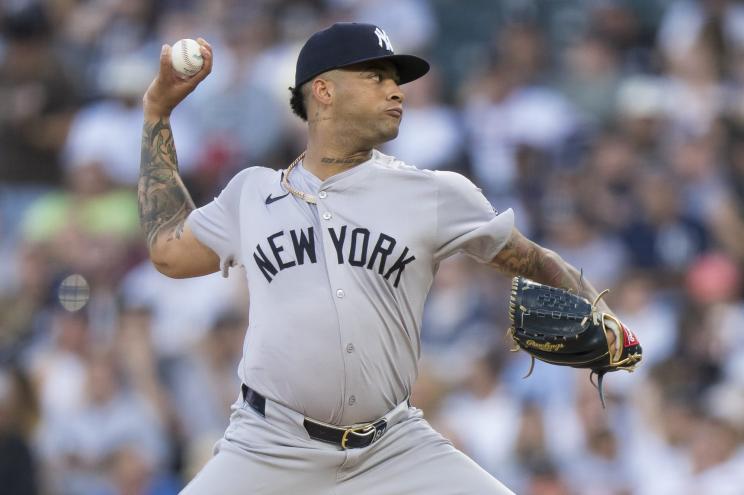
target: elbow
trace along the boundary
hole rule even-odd
[[[154,256],[150,253],[150,260],[151,262],[158,272],[171,278],[175,278],[172,272],[173,272],[172,268],[166,261],[159,257]]]
[[[189,278],[189,275],[177,269],[171,264],[161,262],[157,262],[153,260],[151,260],[156,269],[162,274],[170,278],[176,279],[180,279]]]
[[[149,256],[150,260],[158,272],[170,278],[184,278],[175,268],[173,264],[168,258],[167,253],[164,253],[162,249],[150,249]]]
[[[183,250],[170,246],[168,249],[161,248],[150,250],[150,260],[155,268],[162,274],[170,278],[177,279],[182,279],[206,275],[216,272],[219,268],[219,258],[215,257],[210,257],[205,261],[192,253],[184,253]]]
[[[157,271],[166,276],[170,278],[179,278],[170,265],[166,263],[160,262],[154,261],[156,260],[151,259],[153,265],[157,270]]]

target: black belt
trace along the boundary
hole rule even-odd
[[[373,423],[365,424],[344,428],[331,425],[305,417],[303,424],[310,437],[316,440],[334,444],[346,449],[362,448],[370,445],[380,438],[386,431],[388,424],[384,418]],[[265,397],[243,384],[241,388],[244,401],[259,414],[265,417],[265,407],[266,401]]]

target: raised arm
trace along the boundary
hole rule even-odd
[[[540,283],[571,290],[593,302],[599,294],[589,281],[582,277],[581,273],[552,250],[547,249],[526,238],[518,229],[514,228],[510,237],[505,245],[492,261],[490,265],[508,276],[514,276],[521,275]],[[598,304],[598,308],[606,312],[610,312],[609,308],[601,299]]]
[[[195,206],[179,174],[176,150],[170,123],[170,113],[212,70],[212,52],[210,46],[202,39],[198,39],[204,59],[204,65],[200,72],[188,79],[180,79],[170,63],[170,46],[164,45],[161,52],[159,73],[148,89],[143,99],[144,115],[138,195],[140,223],[145,235],[151,261],[160,272],[175,278],[197,276],[215,272],[219,269],[219,258],[212,250],[197,240],[184,221]]]

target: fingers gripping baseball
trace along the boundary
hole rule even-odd
[[[159,72],[147,90],[143,99],[145,112],[161,116],[168,116],[177,105],[201,83],[211,72],[213,61],[213,55],[211,45],[202,38],[197,38],[196,42],[200,45],[200,49],[204,62],[202,68],[191,77],[185,77],[177,72],[173,67],[171,60],[172,47],[168,45],[163,45],[160,56]]]

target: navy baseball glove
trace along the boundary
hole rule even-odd
[[[636,336],[621,323],[614,315],[598,311],[595,306],[605,291],[592,303],[580,296],[566,290],[541,284],[522,277],[513,277],[510,301],[510,316],[512,323],[509,333],[519,349],[525,350],[533,359],[527,377],[532,371],[535,359],[558,365],[589,369],[598,376],[597,387],[604,408],[602,380],[605,373],[622,369],[632,371],[642,359],[642,349]],[[607,333],[615,335],[615,342],[620,344],[611,349]]]

